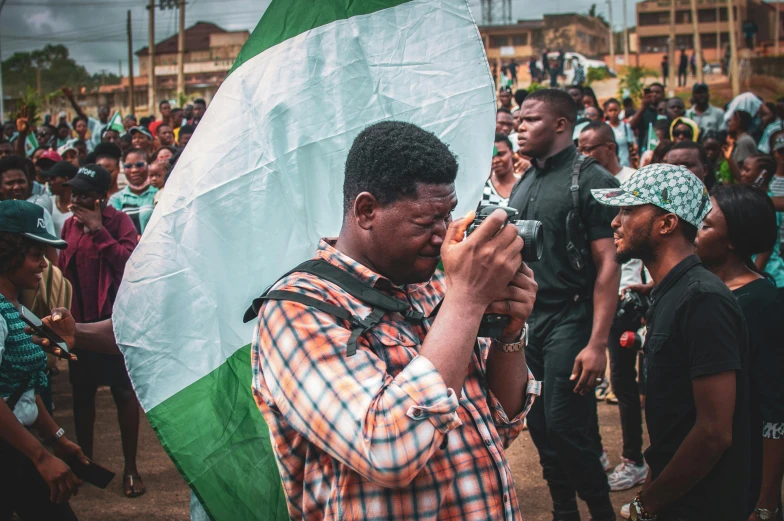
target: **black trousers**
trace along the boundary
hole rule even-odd
[[[534,404],[527,418],[530,434],[538,450],[544,478],[548,483],[553,501],[556,517],[568,517],[564,514],[577,515],[576,494],[586,502],[594,520],[615,519],[613,509],[609,499],[609,487],[606,475],[599,460],[597,433],[598,423],[596,401],[593,391],[581,395],[573,392],[576,382],[569,380],[576,356],[587,345],[592,329],[592,304],[588,301],[576,303],[569,302],[553,309],[537,307],[529,319],[529,341],[526,351],[527,364],[536,378],[543,382],[542,395]]]
[[[0,440],[0,497],[0,521],[11,521],[14,511],[22,521],[76,521],[77,517],[73,512],[68,503],[56,504],[49,501],[50,491],[48,485],[40,475],[32,462],[25,456],[4,440]]]
[[[639,465],[643,464],[642,447],[642,413],[640,403],[640,389],[636,379],[637,375],[636,367],[638,355],[638,350],[634,348],[625,348],[620,346],[620,336],[627,331],[637,331],[641,325],[640,320],[635,320],[630,317],[615,317],[608,341],[610,360],[612,389],[618,400],[623,442],[623,457],[634,462]]]

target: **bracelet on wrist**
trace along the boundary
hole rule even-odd
[[[64,437],[65,433],[64,429],[63,428],[59,428],[57,432],[52,436],[43,442],[47,445],[51,446],[56,444],[60,439]]]
[[[528,330],[527,322],[523,329],[519,340],[511,343],[504,342],[503,340],[497,338],[493,339],[492,344],[496,349],[502,352],[509,353],[519,352],[524,350],[527,344]]]

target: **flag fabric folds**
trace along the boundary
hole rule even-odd
[[[105,127],[103,128],[102,132],[105,132],[107,130],[115,130],[121,135],[125,134],[125,129],[122,122],[122,118],[119,112],[120,111],[116,111]]]
[[[337,235],[342,217],[342,189],[345,158],[354,138],[366,126],[386,119],[413,122],[438,135],[458,156],[460,167],[457,182],[459,216],[476,206],[490,169],[495,122],[494,89],[481,38],[465,0],[273,0],[217,93],[172,174],[137,249],[129,261],[114,310],[115,332],[140,402],[166,451],[214,520],[289,519],[267,427],[252,398],[250,356],[252,325],[242,324],[243,313],[253,299],[287,270],[313,255],[320,237]]]

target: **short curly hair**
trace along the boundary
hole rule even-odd
[[[4,275],[21,267],[28,252],[36,243],[19,234],[4,232],[0,232],[0,275]]]
[[[375,123],[364,129],[353,142],[346,161],[343,191],[344,199],[344,216],[349,213],[357,196],[363,192],[369,192],[384,206],[404,197],[416,196],[417,183],[436,184],[449,184],[455,181],[458,170],[458,159],[437,136],[413,124],[396,121]]]

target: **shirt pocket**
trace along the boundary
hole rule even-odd
[[[388,373],[394,377],[401,371],[418,355],[419,341],[414,333],[405,322],[394,322],[385,318],[382,322],[375,326],[367,333],[366,337],[375,353],[386,363]]]

